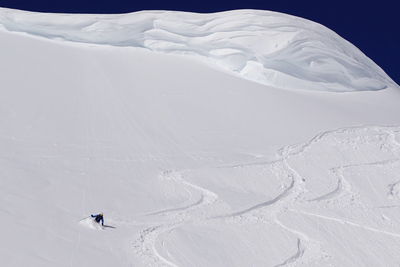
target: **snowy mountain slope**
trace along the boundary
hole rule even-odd
[[[399,211],[400,135],[400,90],[395,86],[376,91],[360,91],[343,94],[323,91],[283,90],[253,82],[216,70],[191,57],[155,53],[142,49],[50,40],[3,30],[0,34],[0,215],[0,256],[4,266],[334,266],[396,266],[400,261],[398,254],[400,243]],[[105,223],[117,228],[100,230],[83,217],[102,210],[105,214]],[[63,15],[49,15],[63,20]],[[61,26],[53,31],[64,31]]]
[[[167,11],[147,11],[118,15],[66,15],[31,13],[0,8],[0,25],[10,31],[22,32],[53,39],[120,46],[140,47],[160,52],[191,55],[216,65],[223,69],[252,81],[279,88],[338,91],[378,90],[388,87],[398,87],[380,68],[355,47],[330,30],[316,23],[296,17],[269,11],[241,10],[210,14],[201,14]]]

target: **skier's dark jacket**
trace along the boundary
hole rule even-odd
[[[104,219],[102,214],[98,214],[96,215],[91,215],[92,218],[95,218],[95,221],[98,223],[100,223],[101,220],[103,226],[104,224]]]

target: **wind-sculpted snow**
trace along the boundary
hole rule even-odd
[[[166,11],[147,11],[118,15],[78,15],[33,13],[6,9],[0,9],[0,26],[9,31],[26,33],[47,38],[75,42],[144,48],[160,52],[195,56],[212,64],[246,79],[279,88],[298,90],[298,89],[347,92],[347,91],[376,90],[398,86],[377,65],[354,46],[330,30],[319,24],[300,18],[270,11],[242,10],[208,14],[202,14]]]

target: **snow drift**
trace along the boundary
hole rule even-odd
[[[160,52],[192,55],[209,62],[249,80],[278,88],[338,91],[380,90],[395,84],[378,66],[355,47],[332,31],[319,24],[300,18],[270,11],[242,10],[210,14],[202,14],[166,11],[147,11],[118,15],[66,15],[31,13],[0,8],[0,24],[7,30],[27,33],[48,38],[88,43],[122,46],[140,47]]]

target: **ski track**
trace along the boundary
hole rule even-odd
[[[159,236],[165,233],[171,232],[175,229],[194,221],[196,215],[195,212],[205,206],[210,205],[217,201],[218,197],[216,194],[204,188],[184,180],[182,172],[168,170],[161,173],[161,178],[165,180],[171,180],[177,183],[178,185],[190,188],[200,192],[201,196],[198,201],[188,206],[172,209],[167,209],[147,214],[150,215],[171,215],[172,222],[162,223],[160,225],[148,227],[140,232],[140,236],[134,243],[135,253],[144,258],[145,263],[150,266],[170,266],[177,267],[174,263],[169,260],[158,251],[156,247]],[[207,214],[200,214],[196,220],[197,221],[205,220]],[[162,246],[164,247],[164,242],[162,242]]]
[[[284,147],[277,152],[280,159],[268,162],[253,162],[216,168],[235,168],[259,165],[272,166],[275,174],[280,176],[285,175],[291,178],[291,182],[276,196],[245,209],[212,217],[208,216],[205,207],[214,205],[219,200],[218,195],[207,189],[184,180],[184,171],[164,171],[160,176],[166,180],[172,180],[178,185],[196,191],[200,194],[200,199],[193,203],[183,207],[174,208],[148,213],[148,215],[164,215],[169,221],[148,227],[141,231],[139,238],[134,242],[135,253],[144,258],[144,262],[150,266],[178,266],[158,251],[156,247],[160,235],[171,232],[180,227],[193,222],[198,223],[209,220],[224,220],[229,218],[235,223],[239,224],[255,218],[260,222],[272,222],[293,235],[297,236],[297,250],[294,254],[275,266],[305,265],[322,261],[331,256],[324,250],[320,242],[312,239],[303,232],[289,227],[279,220],[279,215],[289,211],[339,223],[390,236],[400,238],[400,233],[391,232],[360,224],[344,219],[317,214],[291,208],[297,203],[304,203],[324,201],[334,199],[346,194],[353,195],[350,184],[345,178],[343,173],[345,169],[354,167],[387,165],[399,161],[398,157],[400,149],[400,143],[396,141],[395,131],[399,131],[397,127],[363,126],[365,127],[352,127],[329,131],[319,134],[306,143]],[[337,134],[357,134],[362,136],[362,132],[371,130],[380,135],[384,133],[385,137],[382,149],[385,147],[394,153],[397,158],[381,161],[352,164],[334,167],[329,170],[337,177],[337,185],[334,190],[311,200],[304,199],[303,194],[307,191],[305,187],[305,180],[289,163],[290,158],[299,156],[308,151],[310,147],[316,144],[325,138]],[[164,240],[160,245],[165,246]]]
[[[205,196],[201,195],[199,200],[198,201],[194,203],[183,207],[173,208],[162,210],[154,212],[149,213],[146,215],[166,215],[172,212],[183,211],[187,210],[196,206],[200,204],[204,201],[204,197]]]
[[[301,258],[304,253],[304,247],[303,247],[300,239],[297,239],[297,252],[292,256],[287,259],[282,263],[274,266],[276,267],[285,266],[294,262],[298,259]]]
[[[398,238],[400,238],[400,233],[395,233],[384,230],[379,229],[365,225],[357,223],[344,219],[316,214],[304,211],[301,211],[290,209],[291,212],[293,212],[304,215],[316,217],[322,219],[331,221],[346,225],[348,225],[370,231],[387,235]]]
[[[283,199],[288,196],[292,189],[293,189],[295,182],[293,178],[291,183],[284,191],[274,198],[261,203],[255,205],[246,209],[232,213],[225,215],[223,215],[214,217],[212,217],[217,219],[222,218],[232,217],[244,215],[254,210],[255,210],[268,206],[270,206]]]
[[[344,169],[348,166],[338,166],[340,167],[335,167],[330,169],[330,172],[334,174],[336,176],[337,180],[337,187],[333,190],[332,191],[313,199],[307,201],[312,202],[318,201],[317,202],[329,200],[337,198],[346,194],[350,195],[354,198],[354,194],[351,190],[351,186],[344,176],[343,173]],[[350,166],[348,167],[352,167],[354,166]]]
[[[317,201],[321,201],[330,199],[334,198],[341,193],[343,189],[342,180],[341,178],[338,178],[337,182],[337,186],[334,190],[323,195],[309,200],[311,202]]]
[[[152,226],[145,229],[140,232],[140,236],[134,243],[133,247],[136,254],[146,259],[145,263],[147,267],[148,266],[167,266],[178,267],[175,264],[160,254],[156,248],[157,240],[160,234],[168,231],[174,229],[172,228],[178,227],[178,223],[170,223],[172,224]]]

